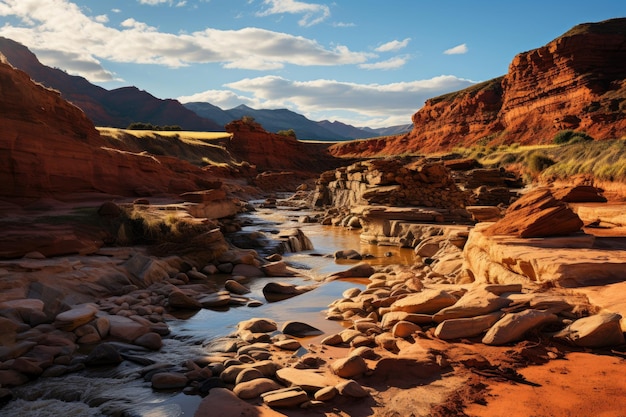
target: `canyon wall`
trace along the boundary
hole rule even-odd
[[[11,66],[4,56],[0,55],[0,124],[2,128],[0,145],[0,196],[10,199],[33,199],[74,193],[93,192],[130,196],[149,195],[163,193],[178,193],[211,187],[213,183],[200,168],[174,158],[156,157],[142,153],[134,153],[108,148],[93,124],[80,109],[64,100],[58,92],[34,83],[27,74]]]
[[[511,144],[550,144],[557,132],[568,129],[584,132],[599,140],[620,138],[626,134],[626,17],[597,23],[580,24],[543,47],[519,54],[513,59],[505,76],[487,81],[457,92],[427,100],[423,107],[413,115],[413,131],[405,135],[333,145],[330,152],[335,155],[369,156],[398,154],[409,152],[428,152],[447,151],[457,146]]]

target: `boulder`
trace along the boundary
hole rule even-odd
[[[197,310],[202,308],[201,303],[188,295],[179,290],[171,292],[168,298],[168,304],[171,308],[187,310]]]
[[[336,361],[331,364],[331,369],[333,373],[340,377],[345,378],[352,378],[363,375],[368,369],[365,360],[360,356],[348,356],[350,357],[343,358]]]
[[[563,202],[556,199],[548,188],[538,188],[526,194],[509,207],[503,218],[484,231],[485,236],[504,235],[510,235],[523,238],[559,236],[566,236],[580,231],[583,226],[582,220]]]
[[[439,338],[445,340],[446,340],[478,336],[493,326],[503,315],[503,313],[497,312],[468,318],[461,318],[447,319],[441,322],[435,329],[434,335]]]
[[[238,323],[237,327],[239,331],[246,330],[250,331],[254,333],[267,333],[272,332],[277,330],[276,322],[270,319],[264,318],[251,318],[251,319],[244,321]]]
[[[322,334],[322,331],[308,324],[300,322],[294,321],[288,321],[283,324],[281,331],[285,334],[298,337],[302,337]]]
[[[172,372],[162,372],[154,374],[151,380],[152,388],[159,390],[179,389],[183,388],[187,385],[188,381],[187,377],[184,374]]]
[[[115,346],[109,343],[103,343],[98,345],[90,352],[85,361],[85,364],[91,366],[116,365],[122,362],[123,359]]]
[[[273,380],[268,378],[257,378],[255,379],[237,384],[233,390],[233,391],[239,398],[244,399],[252,399],[257,397],[267,392],[271,391],[275,391],[284,388],[280,384]]]
[[[592,348],[621,345],[625,343],[625,338],[620,325],[621,315],[614,313],[604,313],[578,319],[564,329],[554,334],[553,337],[566,341],[576,346]]]
[[[284,414],[275,411],[264,407],[251,404],[237,397],[231,390],[220,387],[215,387],[210,390],[210,394],[203,398],[193,415],[194,417],[235,416],[248,416],[271,417],[284,417]]]
[[[433,315],[433,320],[438,323],[450,319],[479,316],[487,314],[498,310],[509,305],[511,300],[497,295],[479,288],[468,292],[461,297],[454,305],[445,308]]]
[[[369,396],[369,392],[354,380],[347,380],[336,385],[335,388],[340,395],[349,397],[358,398],[363,398]]]
[[[533,329],[538,328],[545,324],[558,321],[557,315],[551,313],[533,309],[529,309],[518,313],[508,313],[493,325],[482,339],[483,343],[489,345],[501,345],[520,340],[527,332]]]
[[[346,278],[354,278],[363,277],[367,278],[372,275],[375,271],[373,267],[369,264],[365,263],[360,263],[344,271],[338,272],[330,275],[325,278],[325,280],[330,280]]]
[[[230,279],[226,281],[224,285],[225,289],[232,293],[234,293],[240,295],[250,293],[250,289],[249,289],[240,283],[232,279]]]
[[[85,304],[83,305],[77,306],[67,311],[58,314],[55,319],[55,324],[60,330],[71,331],[93,320],[98,310],[96,306],[89,304]]]
[[[443,290],[427,289],[425,291],[410,295],[395,302],[391,306],[392,311],[401,311],[409,313],[432,314],[437,312],[444,308],[451,306],[457,302],[457,298]]]

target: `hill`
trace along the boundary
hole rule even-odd
[[[596,140],[617,139],[626,135],[626,17],[596,23],[585,23],[576,26],[566,33],[542,47],[518,54],[513,60],[506,75],[473,86],[463,90],[427,100],[424,106],[413,115],[413,130],[406,135],[333,145],[332,152],[336,155],[385,155],[448,151],[456,147],[466,147],[474,145],[529,144],[551,144],[558,133],[571,130],[589,135]]]
[[[98,126],[103,126],[124,128],[133,122],[144,122],[159,126],[172,125],[180,125],[184,130],[201,131],[223,131],[223,127],[211,120],[205,119],[186,108],[178,100],[168,99],[164,100],[156,98],[150,94],[135,87],[126,87],[110,90],[94,85],[82,77],[70,75],[59,69],[49,67],[41,64],[34,54],[24,46],[12,40],[0,36],[0,51],[13,66],[27,73],[34,80],[46,86],[59,91],[63,98],[71,102],[83,110],[87,116]]]
[[[287,109],[255,109],[245,105],[241,105],[231,109],[225,110],[206,102],[190,102],[183,105],[202,117],[213,120],[220,124],[225,125],[234,120],[239,120],[245,116],[251,117],[270,132],[293,129],[298,139],[308,140],[338,141],[377,136],[376,131],[357,128],[337,121],[333,122],[325,121],[317,122],[309,119],[302,115]]]

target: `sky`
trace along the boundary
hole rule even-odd
[[[202,101],[227,109],[243,104],[258,109],[287,108],[316,121],[327,120],[375,128],[411,123],[411,117],[428,99],[506,74],[510,63],[517,54],[543,46],[578,24],[626,16],[626,0],[527,0],[523,1],[473,0],[39,0],[0,0],[0,35],[24,44],[45,64],[85,78],[109,90],[126,86],[135,86],[161,99],[173,98],[183,102]]]

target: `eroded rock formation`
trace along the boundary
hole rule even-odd
[[[135,196],[162,193],[177,193],[209,188],[211,183],[201,169],[178,159],[170,157],[156,157],[141,153],[134,153],[108,148],[91,122],[79,108],[65,101],[57,91],[51,90],[33,82],[27,74],[14,68],[3,58],[0,64],[0,117],[3,131],[0,140],[0,195],[9,199],[33,199],[49,196],[58,197],[63,194],[89,192],[98,192],[117,195]]]
[[[427,100],[424,106],[413,115],[414,130],[407,135],[334,145],[330,151],[336,155],[354,155],[371,156],[379,154],[400,154],[405,152],[449,150],[455,146],[470,146],[478,143],[485,144],[518,143],[524,144],[549,143],[558,131],[568,129],[582,131],[599,140],[622,137],[626,128],[626,115],[624,111],[626,90],[626,17],[597,23],[588,23],[577,25],[565,34],[542,47],[518,54],[511,63],[507,74],[463,90]]]

